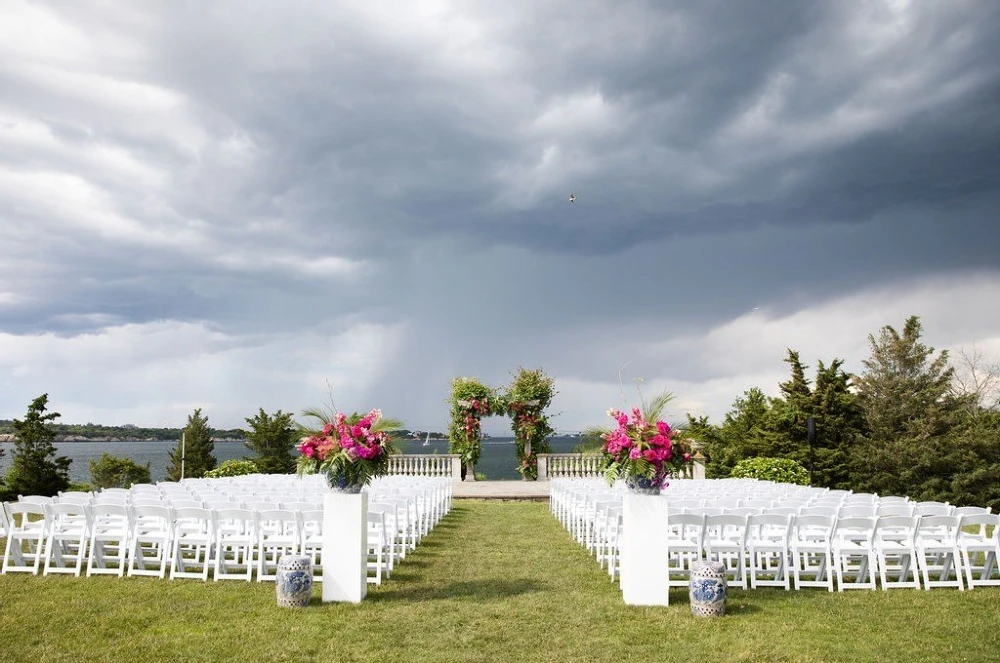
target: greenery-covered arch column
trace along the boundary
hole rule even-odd
[[[516,450],[519,461],[518,470],[524,479],[536,480],[538,475],[537,466],[537,454],[551,452],[549,441],[554,431],[549,424],[545,413],[555,393],[553,379],[545,375],[541,369],[531,370],[520,368],[506,394],[508,412],[512,419],[511,425],[515,440]]]
[[[450,452],[460,454],[464,465],[463,478],[473,481],[475,465],[481,454],[481,421],[484,416],[507,415],[511,417],[519,471],[525,479],[537,479],[537,454],[550,451],[549,440],[553,432],[545,413],[555,393],[553,379],[545,375],[540,369],[528,370],[521,368],[506,391],[487,386],[476,378],[458,377],[452,381],[452,393],[449,401],[451,408],[449,428]]]
[[[485,385],[476,378],[457,377],[452,381],[452,392],[449,402],[451,407],[449,427],[449,452],[459,454],[463,463],[463,479],[474,480],[474,467],[481,455],[481,420],[483,416],[503,413],[506,409],[497,391]]]

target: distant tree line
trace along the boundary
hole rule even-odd
[[[959,371],[950,365],[947,351],[936,352],[921,342],[922,326],[916,316],[908,318],[900,332],[888,325],[869,337],[871,353],[860,376],[843,371],[843,360],[818,361],[814,380],[808,379],[798,351],[789,349],[785,360],[791,372],[788,380],[779,384],[779,396],[768,397],[757,387],[749,389],[737,398],[719,426],[703,417],[688,416],[688,435],[699,441],[706,459],[706,477],[728,477],[742,459],[764,457],[795,459],[809,472],[811,485],[906,496],[920,500],[939,500],[961,505],[989,506],[1000,511],[1000,409],[998,401],[1000,370],[976,352],[961,352]],[[809,418],[815,427],[815,443],[809,443]]]
[[[159,428],[141,427],[130,424],[118,426],[109,426],[91,423],[83,424],[71,424],[51,423],[50,426],[55,435],[55,441],[63,441],[74,438],[124,441],[135,440],[143,441],[148,440],[158,440],[167,441],[177,439],[183,429],[173,428]],[[237,428],[227,430],[216,430],[212,432],[216,439],[242,439],[242,431]],[[10,420],[0,420],[0,434],[14,434],[14,422]]]
[[[214,454],[214,440],[223,437],[241,438],[251,455],[243,459],[262,473],[289,473],[295,470],[296,446],[301,437],[301,431],[292,420],[292,414],[280,411],[269,416],[261,407],[257,414],[246,419],[247,428],[225,431],[213,430],[199,407],[189,416],[184,429],[141,429],[134,427],[103,427],[90,424],[83,428],[92,431],[131,430],[129,437],[137,437],[140,431],[174,431],[172,439],[177,441],[176,447],[169,452],[168,480],[203,477],[218,466]],[[24,420],[15,419],[10,422],[9,429],[14,438],[11,467],[0,480],[0,499],[15,499],[19,495],[53,495],[71,488],[69,476],[70,458],[57,456],[54,444],[61,430],[81,428],[54,423],[61,415],[56,412],[48,412],[48,394],[43,394],[31,402]],[[139,465],[127,458],[120,458],[104,453],[101,458],[90,462],[91,484],[72,487],[87,488],[125,487],[150,481],[149,465]],[[0,444],[0,457],[6,452]]]

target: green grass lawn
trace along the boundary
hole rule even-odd
[[[931,590],[857,591],[831,594],[823,590],[784,591],[778,588],[730,592],[727,617],[715,620],[692,617],[684,590],[672,590],[669,608],[632,608],[624,605],[619,590],[585,550],[572,541],[541,502],[456,501],[455,509],[381,587],[370,586],[368,597],[361,605],[321,604],[318,586],[311,606],[302,610],[276,608],[274,584],[134,578],[0,575],[0,662],[90,661],[348,661],[560,661],[996,661],[1000,655],[995,643],[1000,627],[1000,588],[980,588],[973,591]]]

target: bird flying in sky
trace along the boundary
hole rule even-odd
[[[576,198],[575,194],[571,193],[569,197],[569,202],[574,203],[575,203],[576,199]]]

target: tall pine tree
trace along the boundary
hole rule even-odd
[[[167,477],[173,481],[178,481],[182,478],[199,478],[217,466],[217,460],[213,454],[214,448],[214,443],[212,439],[212,432],[208,425],[208,418],[201,415],[201,408],[194,410],[193,414],[188,416],[188,422],[182,433],[182,440],[179,440],[175,449],[169,452],[170,464],[167,469]]]
[[[705,415],[697,419],[688,416],[688,434],[699,442],[706,457],[706,478],[724,478],[729,476],[734,466],[742,459],[763,455],[768,444],[765,435],[766,427],[770,411],[770,405],[768,399],[759,388],[753,387],[734,401],[732,408],[725,416],[722,426],[715,426],[709,423]]]
[[[869,431],[864,451],[854,458],[851,482],[858,487],[883,494],[907,495],[915,499],[948,499],[951,495],[951,485],[964,463],[946,437],[959,420],[962,405],[951,393],[953,369],[948,366],[946,350],[935,356],[934,349],[920,342],[922,327],[918,317],[912,316],[905,321],[902,333],[887,325],[880,330],[879,336],[869,335],[872,356],[863,362],[865,370],[854,382]]]
[[[245,420],[250,428],[241,431],[246,438],[245,446],[256,454],[252,459],[261,473],[268,474],[290,473],[295,470],[296,462],[293,452],[299,436],[292,424],[292,415],[279,410],[271,417],[261,407],[258,414]]]
[[[46,413],[48,394],[43,394],[31,402],[24,420],[14,420],[15,449],[12,458],[12,464],[6,476],[6,490],[11,496],[22,495],[39,495],[52,496],[68,488],[70,483],[68,473],[71,462],[69,458],[56,456],[56,451],[53,443],[56,434],[49,424],[62,415],[54,412]]]

